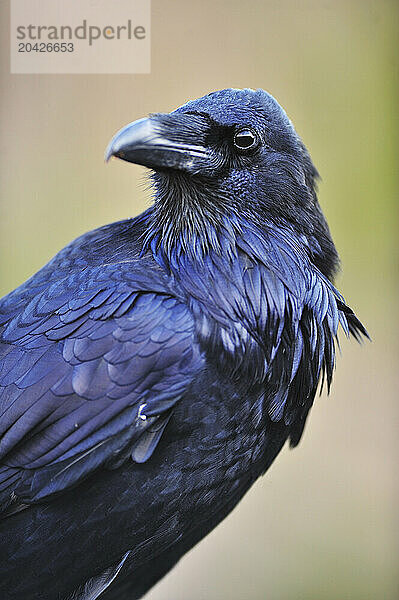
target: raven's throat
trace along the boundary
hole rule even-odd
[[[202,261],[209,252],[213,251],[218,254],[229,252],[225,240],[230,240],[233,247],[237,233],[241,233],[240,220],[231,199],[221,193],[220,188],[214,187],[209,179],[190,175],[173,170],[165,170],[152,173],[152,177],[155,188],[154,197],[155,201],[150,224],[146,237],[146,242],[156,246],[169,260],[181,254],[188,254],[191,258]]]

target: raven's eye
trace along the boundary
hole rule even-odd
[[[235,147],[241,150],[247,150],[253,148],[257,145],[257,137],[254,132],[249,129],[242,129],[236,133],[234,137],[234,143]]]

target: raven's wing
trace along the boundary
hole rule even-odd
[[[116,467],[130,455],[137,463],[147,460],[155,448],[170,415],[171,409],[188,387],[192,379],[202,366],[202,358],[193,337],[194,323],[187,307],[157,280],[131,264],[101,266],[72,273],[42,289],[27,301],[23,310],[12,311],[13,302],[6,298],[0,306],[0,505],[7,506],[12,498],[27,502],[39,500],[73,485],[101,465]]]

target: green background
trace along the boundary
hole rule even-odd
[[[337,285],[369,330],[374,342],[362,346],[343,340],[331,397],[324,395],[316,402],[302,442],[294,452],[285,449],[265,477],[257,483],[229,518],[183,559],[180,565],[148,594],[148,600],[278,600],[394,600],[398,597],[397,490],[396,480],[398,407],[397,282],[397,151],[397,68],[398,4],[387,0],[373,1],[214,1],[152,0],[152,73],[148,75],[9,75],[9,5],[1,0],[0,281],[0,296],[20,284],[71,239],[96,226],[140,213],[151,201],[145,169],[115,160],[105,166],[102,154],[111,135],[124,124],[152,112],[169,111],[187,100],[224,87],[264,87],[280,101],[293,121],[321,173],[320,198],[343,263]]]

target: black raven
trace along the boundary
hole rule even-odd
[[[321,378],[330,387],[338,327],[358,339],[368,333],[331,283],[339,260],[316,196],[317,170],[281,106],[265,91],[226,89],[185,104],[170,114],[156,114],[128,125],[113,137],[106,154],[151,168],[155,204],[138,217],[99,228],[82,236],[63,249],[41,271],[0,301],[0,557],[0,597],[10,600],[135,599],[140,597],[230,512],[258,477],[266,471],[288,439],[293,447],[299,442]]]

